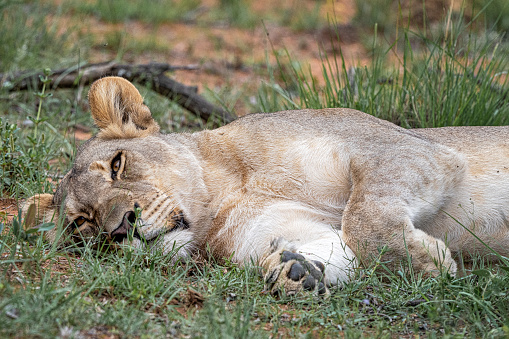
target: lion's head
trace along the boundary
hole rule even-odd
[[[101,236],[116,242],[124,242],[134,236],[134,246],[152,246],[162,243],[156,239],[165,238],[164,245],[167,252],[173,248],[180,248],[179,255],[188,255],[195,239],[193,228],[205,214],[201,210],[205,194],[205,186],[201,180],[201,171],[192,148],[186,146],[187,135],[176,134],[164,135],[159,133],[159,127],[152,117],[140,94],[132,84],[123,78],[109,77],[97,81],[92,85],[89,94],[89,102],[94,121],[100,130],[98,135],[89,140],[79,148],[72,168],[63,178],[54,195],[44,194],[29,198],[23,209],[27,227],[35,227],[43,222],[63,220],[65,238],[77,243]],[[52,242],[59,241],[56,229],[47,233],[48,240]]]

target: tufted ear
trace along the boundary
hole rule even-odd
[[[57,222],[58,219],[57,210],[53,204],[53,195],[49,194],[39,194],[28,198],[22,209],[22,215],[24,222],[24,226],[25,230],[37,227],[43,223],[50,222]],[[51,242],[55,242],[56,232],[56,227],[44,233],[47,239]]]
[[[135,87],[128,81],[120,77],[106,77],[94,82],[91,86],[88,96],[92,115],[96,124],[100,129],[99,138],[108,139],[116,139],[145,137],[159,132],[159,126],[154,120],[148,107],[143,104],[143,98]]]

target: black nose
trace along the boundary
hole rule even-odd
[[[111,237],[113,241],[119,242],[128,236],[129,233],[132,233],[134,237],[139,237],[137,231],[133,230],[136,220],[136,216],[134,211],[127,211],[124,215],[121,223],[115,230],[111,232]]]

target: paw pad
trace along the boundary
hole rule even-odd
[[[272,264],[268,268],[265,277],[266,290],[277,296],[282,290],[288,295],[293,295],[301,291],[307,291],[314,292],[319,295],[330,293],[324,283],[324,273],[325,267],[323,263],[316,261],[306,259],[303,255],[289,251],[284,250],[272,254],[267,261]]]
[[[306,271],[302,265],[298,262],[297,262],[293,264],[288,272],[287,277],[294,281],[299,281],[305,276],[306,272]]]

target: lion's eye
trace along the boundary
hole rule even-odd
[[[113,159],[111,162],[111,177],[114,181],[115,180],[119,179],[119,174],[121,174],[123,165],[122,162],[122,152],[119,152]]]
[[[112,169],[114,172],[118,172],[120,168],[121,162],[121,160],[119,159],[115,161],[114,162],[112,165]]]
[[[78,227],[82,226],[86,220],[83,216],[81,216],[79,217],[74,220],[74,224]]]

